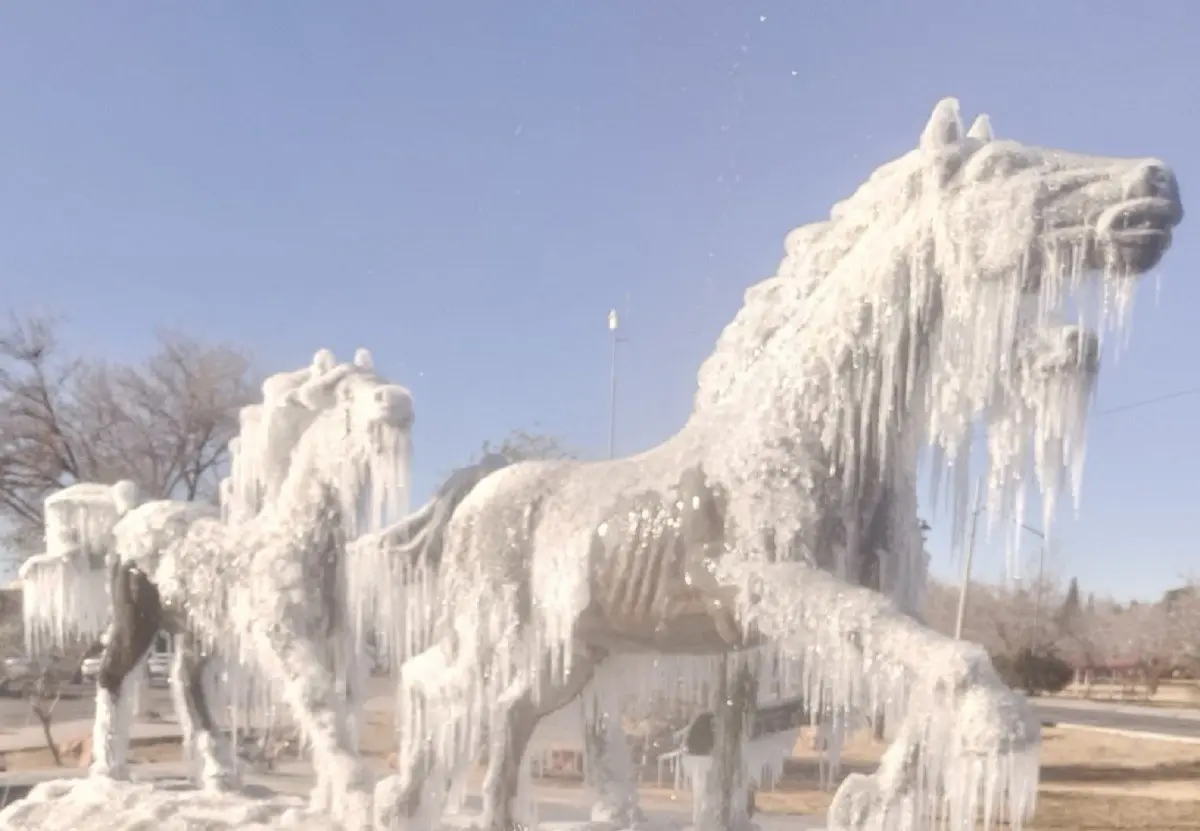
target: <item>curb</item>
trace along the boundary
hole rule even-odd
[[[1184,736],[1090,725],[1061,722],[1053,725],[1043,725],[1076,730],[1088,731],[1138,739],[1142,739],[1200,745],[1200,737],[1194,736]]]

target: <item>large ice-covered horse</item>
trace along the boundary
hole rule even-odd
[[[229,523],[221,521],[210,507],[171,501],[150,502],[125,514],[113,531],[118,562],[113,588],[113,618],[99,675],[93,773],[121,776],[128,739],[128,696],[122,696],[123,683],[161,627],[178,635],[176,686],[181,721],[194,734],[206,784],[223,788],[233,777],[232,758],[204,697],[203,670],[210,654],[249,671],[259,698],[282,696],[312,749],[317,777],[313,807],[329,810],[354,828],[369,826],[371,793],[344,697],[357,673],[353,599],[349,591],[354,565],[346,560],[345,537],[405,507],[413,409],[409,391],[376,377],[364,350],[352,364],[336,364],[328,353],[318,353],[310,370],[267,379],[264,408],[245,418],[261,430],[243,430],[239,440],[233,490],[254,495],[231,506]]]
[[[1026,703],[1000,682],[982,649],[928,631],[881,594],[852,585],[865,565],[864,536],[874,528],[892,551],[917,548],[915,472],[924,446],[965,469],[974,426],[982,420],[987,439],[989,502],[995,513],[1017,513],[1028,481],[1039,482],[1048,504],[1082,456],[1089,374],[1065,372],[1033,394],[1017,376],[1020,333],[1039,324],[1093,273],[1105,299],[1126,300],[1134,278],[1159,262],[1183,213],[1175,177],[1161,161],[1091,157],[994,140],[983,120],[965,134],[955,100],[938,104],[915,150],[879,169],[829,219],[794,231],[778,275],[757,285],[701,370],[694,410],[683,430],[657,448],[629,459],[595,463],[527,461],[481,480],[449,516],[427,628],[431,646],[404,666],[400,773],[376,790],[379,821],[394,827],[427,827],[438,819],[445,784],[473,759],[485,732],[499,766],[484,794],[490,828],[514,827],[519,764],[538,719],[577,695],[605,656],[632,652],[723,653],[773,641],[798,656],[813,698],[867,711],[885,697],[897,703],[898,732],[876,775],[846,780],[829,815],[835,827],[910,828],[938,809],[957,827],[986,804],[990,818],[1020,820],[1031,808],[1040,730]],[[1078,332],[1062,344],[1082,365],[1094,351],[1095,339]]]

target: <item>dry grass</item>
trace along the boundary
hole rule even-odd
[[[1104,829],[1157,829],[1161,831],[1200,831],[1200,744],[1155,740],[1070,728],[1046,728],[1043,733],[1042,768],[1038,807],[1032,826],[1033,831],[1100,831]],[[777,792],[760,794],[758,801],[761,811],[773,813],[820,813],[827,808],[831,795],[818,790],[815,756],[803,746],[797,746],[797,759],[788,765],[784,780]],[[884,749],[862,734],[851,740],[844,755],[843,772],[869,772]]]
[[[1184,680],[1170,680],[1161,683],[1152,697],[1148,695],[1144,686],[1124,687],[1120,684],[1104,683],[1096,683],[1087,688],[1082,685],[1070,685],[1060,693],[1047,698],[1066,698],[1106,702],[1133,704],[1165,709],[1194,709],[1200,706],[1200,686],[1197,682]]]
[[[1039,806],[1030,831],[1104,831],[1108,829],[1154,829],[1158,831],[1200,831],[1200,744],[1145,739],[1070,728],[1045,729]],[[758,794],[757,803],[760,811],[775,814],[823,814],[832,796],[819,788],[817,757],[802,740],[777,790]],[[883,749],[864,734],[852,738],[843,752],[843,773],[872,771]],[[393,748],[388,717],[372,714],[363,736],[363,750],[379,767]],[[130,750],[134,762],[166,762],[180,759],[180,745],[177,741],[139,743]],[[10,754],[5,760],[10,770],[53,767],[48,750]],[[642,787],[643,798],[648,808],[658,803],[688,798],[664,788]],[[577,781],[542,782],[545,791],[579,788]]]

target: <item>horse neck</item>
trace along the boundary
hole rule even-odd
[[[796,525],[801,516],[827,517],[831,508],[842,518],[847,546],[856,546],[850,539],[865,531],[901,473],[915,465],[923,409],[930,331],[937,315],[937,304],[912,304],[880,289],[892,275],[877,275],[876,280],[838,281],[833,273],[817,286],[792,316],[777,327],[753,364],[745,368],[724,399],[695,411],[685,431],[696,435],[695,445],[704,448],[705,467],[733,488],[732,500],[742,503],[737,510],[759,527],[774,526],[776,539],[808,533]],[[915,318],[898,320],[895,316],[911,308],[929,309]]]
[[[288,465],[286,476],[278,486],[276,498],[267,503],[266,508],[275,505],[284,508],[308,503],[320,498],[324,487],[334,487],[338,485],[330,468],[330,453],[322,452],[322,443],[315,424],[298,442]]]

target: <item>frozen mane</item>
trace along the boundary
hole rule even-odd
[[[1021,518],[1027,482],[1041,486],[1048,525],[1058,492],[1068,485],[1076,498],[1082,469],[1085,419],[1094,372],[1063,373],[1056,380],[1055,394],[1017,399],[1023,339],[1036,339],[1069,298],[1105,326],[1122,323],[1137,276],[1155,264],[1180,216],[1175,180],[1159,161],[1092,157],[994,139],[985,116],[964,133],[956,100],[940,102],[914,150],[879,169],[849,198],[835,206],[828,219],[791,232],[778,274],[748,289],[743,307],[701,368],[691,423],[697,427],[741,423],[740,433],[778,437],[769,456],[733,462],[732,479],[745,482],[794,467],[796,426],[812,423],[819,443],[807,442],[803,454],[822,456],[853,499],[909,449],[932,448],[934,461],[954,468],[956,525],[965,509],[969,446],[979,424],[990,452],[986,463],[989,514]],[[1079,295],[1086,276],[1102,275],[1093,296]]]
[[[365,349],[357,349],[353,363],[338,363],[330,349],[317,351],[309,368],[273,375],[263,382],[263,403],[242,408],[240,433],[232,444],[231,476],[221,489],[223,513],[231,520],[243,520],[254,516],[276,502],[289,482],[296,486],[317,467],[327,473],[336,469],[331,478],[337,481],[351,531],[361,522],[376,528],[407,510],[410,487],[411,433],[413,418],[411,395],[405,388],[384,381],[375,373],[371,354]]]

